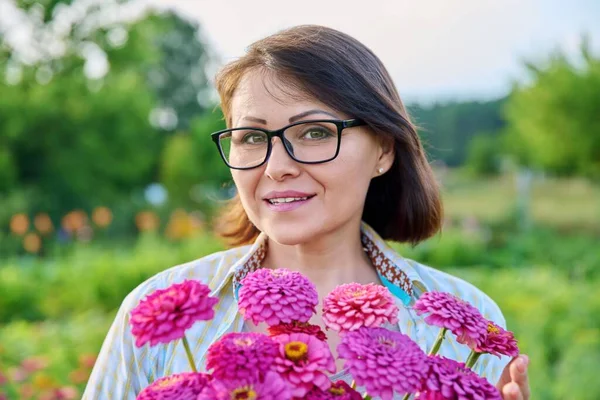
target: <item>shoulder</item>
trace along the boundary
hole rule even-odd
[[[458,277],[422,264],[412,260],[405,259],[417,272],[426,291],[439,291],[451,293],[475,306],[482,314],[486,318],[505,328],[506,324],[505,319],[501,311],[496,302],[480,289],[472,284]]]
[[[210,254],[198,259],[181,264],[173,266],[154,275],[143,282],[130,292],[123,302],[123,306],[127,308],[133,308],[146,296],[156,290],[167,288],[173,284],[182,282],[189,279],[197,280],[209,286],[213,292],[229,277],[232,266],[248,252],[250,246],[242,246]]]

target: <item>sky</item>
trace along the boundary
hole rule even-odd
[[[576,56],[582,33],[588,33],[596,54],[600,54],[600,0],[453,0],[343,0],[313,0],[293,1],[271,0],[147,0],[160,7],[174,8],[183,16],[199,22],[209,44],[219,55],[222,63],[244,55],[245,48],[254,41],[282,29],[299,24],[320,24],[340,30],[353,36],[372,49],[384,61],[404,100],[426,102],[455,99],[463,100],[496,98],[507,94],[514,80],[526,80],[523,60],[542,62],[552,50],[560,48]]]

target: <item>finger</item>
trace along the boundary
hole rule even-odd
[[[502,388],[502,396],[503,400],[525,400],[519,387],[515,382],[510,382]]]
[[[519,386],[521,392],[525,400],[529,399],[530,393],[527,369],[528,369],[529,359],[526,355],[522,354],[511,362],[510,368],[510,373],[511,381],[515,383]]]
[[[514,364],[517,359],[518,358],[513,358],[505,367],[502,372],[501,376],[498,381],[496,385],[496,386],[500,391],[506,385],[510,382],[512,381],[510,370],[511,366]]]

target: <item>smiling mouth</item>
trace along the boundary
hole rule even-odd
[[[291,203],[301,201],[305,201],[315,196],[316,195],[310,195],[312,196],[298,197],[293,197],[277,198],[267,199],[265,200],[271,204],[280,204]]]

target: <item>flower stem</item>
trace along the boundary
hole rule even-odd
[[[356,389],[356,381],[354,380],[352,380],[351,385],[350,385],[352,389]]]
[[[429,353],[430,356],[437,354],[439,350],[444,339],[445,335],[447,331],[447,328],[442,328],[436,339],[432,348]]]
[[[194,360],[188,341],[185,335],[182,338],[182,342],[186,352],[188,360],[193,371],[194,372],[198,372],[196,367],[195,364]]]
[[[365,400],[372,400],[372,397],[369,395],[365,393],[364,397],[362,398]]]
[[[467,368],[473,369],[479,358],[483,353],[479,353],[472,350],[467,359],[465,363]]]

